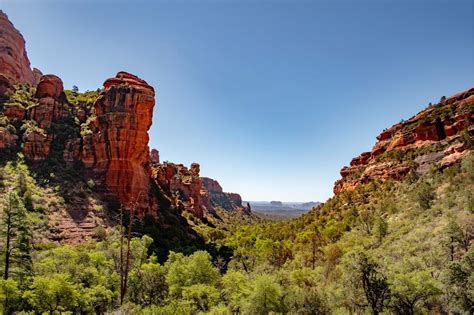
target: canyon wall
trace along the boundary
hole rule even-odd
[[[206,177],[200,177],[200,165],[194,162],[189,168],[181,164],[176,164],[167,162],[162,164],[157,163],[153,163],[152,170],[152,177],[155,181],[171,198],[176,207],[181,204],[183,208],[197,217],[202,218],[206,212],[216,216],[216,208],[220,208],[228,211],[240,211],[246,213],[251,213],[247,208],[242,206],[242,200],[239,194],[223,192],[223,189],[217,181]],[[158,152],[154,150],[151,155],[157,156]]]
[[[94,181],[95,191],[99,192],[105,200],[117,201],[128,209],[138,209],[138,215],[157,214],[159,204],[157,195],[152,193],[153,184],[159,188],[172,207],[186,210],[203,219],[205,213],[215,214],[216,206],[230,211],[243,209],[240,195],[223,192],[217,181],[200,177],[200,165],[194,162],[189,169],[182,164],[166,163],[160,164],[159,152],[148,148],[149,137],[148,132],[151,127],[155,102],[155,91],[147,82],[127,72],[119,72],[116,76],[105,81],[102,89],[83,93],[64,91],[63,80],[52,74],[42,75],[37,69],[31,70],[23,38],[4,13],[0,11],[0,61],[0,74],[5,78],[0,103],[0,156],[15,151],[21,151],[30,163],[40,166],[45,163],[74,165],[80,162],[84,168],[84,175]]]
[[[27,55],[25,47],[25,40],[21,34],[13,25],[9,20],[7,15],[2,11],[0,9],[0,94],[5,93],[7,89],[16,84],[20,83],[25,84],[37,84],[37,78],[30,67],[30,62]]]
[[[383,131],[377,136],[378,140],[370,152],[365,152],[352,159],[349,166],[343,167],[340,172],[342,178],[337,181],[334,186],[334,194],[347,190],[351,190],[372,180],[401,180],[411,172],[422,174],[430,170],[434,164],[440,167],[447,167],[461,160],[472,148],[472,144],[474,109],[474,87],[448,98],[443,98],[438,104],[432,105],[406,121],[401,122]]]

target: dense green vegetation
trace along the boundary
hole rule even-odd
[[[2,150],[0,161],[0,314],[102,314],[119,310],[124,314],[415,314],[439,313],[469,314],[474,312],[474,250],[471,244],[474,236],[474,157],[471,153],[459,164],[443,169],[436,167],[422,177],[412,170],[403,182],[370,182],[354,190],[340,193],[301,217],[285,221],[268,221],[218,209],[218,218],[210,215],[201,220],[179,208],[173,208],[160,187],[152,184],[152,194],[158,198],[160,212],[157,217],[146,216],[129,224],[126,213],[122,224],[109,229],[97,228],[93,241],[78,245],[60,245],[52,234],[50,223],[52,213],[70,212],[106,212],[110,221],[117,217],[117,208],[109,207],[101,201],[94,180],[86,177],[82,164],[64,163],[63,152],[66,140],[89,134],[94,115],[92,107],[98,92],[64,91],[72,115],[54,122],[48,130],[43,130],[33,121],[10,120],[0,113],[0,127],[21,138],[30,133],[50,133],[55,135],[50,156],[39,163],[29,163],[18,151],[19,146],[10,151]],[[413,164],[416,157],[427,153],[442,151],[450,142],[385,153],[377,159]],[[0,104],[30,109],[33,90],[20,87]],[[458,139],[472,149],[472,137],[465,130]],[[434,108],[435,118],[444,117],[444,112]],[[78,120],[79,115],[90,118]]]
[[[74,246],[35,241],[31,234],[44,224],[43,209],[31,206],[37,197],[31,188],[34,183],[24,163],[9,164],[2,171],[17,176],[2,176],[2,186],[9,189],[3,200],[1,235],[3,278],[0,282],[0,306],[6,314],[16,311],[55,313],[105,313],[119,308],[127,314],[311,314],[381,313],[412,314],[434,312],[469,313],[473,310],[474,251],[471,245],[474,225],[474,160],[471,154],[460,164],[444,170],[435,169],[422,177],[410,176],[402,183],[389,182],[383,183],[372,182],[353,191],[339,194],[300,218],[287,221],[250,223],[242,221],[238,224],[196,223],[196,228],[216,248],[230,247],[231,255],[200,250],[185,254],[171,251],[165,260],[156,257],[157,245],[146,235],[132,237],[127,245],[127,230],[118,227],[99,241]]]

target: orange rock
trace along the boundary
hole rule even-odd
[[[442,139],[444,134],[444,130],[442,130],[442,126],[439,127],[435,124],[426,123],[422,123],[413,129],[415,140],[416,142],[423,141],[438,141]]]
[[[374,179],[382,180],[393,179],[400,180],[412,169],[407,165],[401,162],[397,156],[402,156],[406,150],[417,149],[421,146],[430,146],[442,141],[447,137],[457,136],[462,131],[471,128],[474,115],[472,108],[474,104],[474,87],[448,98],[438,105],[428,107],[405,122],[399,123],[385,130],[377,136],[377,141],[370,154],[366,152],[351,160],[349,167],[343,167],[340,172],[342,178],[335,182],[333,190],[336,194],[346,190],[351,190],[362,184]],[[415,157],[413,168],[424,172],[431,167],[430,158],[441,167],[446,167],[458,162],[466,155],[465,151],[459,151],[448,152],[431,152],[423,156]],[[396,154],[387,154],[386,157],[381,154],[393,152]]]
[[[149,138],[148,131],[151,125],[154,103],[154,89],[144,81],[133,75],[120,71],[115,78],[109,79],[104,83],[104,88],[101,92],[94,106],[97,117],[96,124],[97,132],[85,138],[81,154],[81,158],[87,167],[91,167],[104,178],[104,183],[108,190],[118,198],[122,203],[127,205],[138,202],[146,208],[149,185],[149,169],[150,159],[148,143]]]
[[[34,84],[37,85],[38,85],[40,81],[42,76],[43,76],[43,74],[39,69],[35,68],[33,68],[33,75],[35,80]]]
[[[206,177],[202,177],[203,185],[209,193],[223,193],[223,190],[221,186],[216,180]]]
[[[23,137],[23,147],[22,151],[25,156],[31,160],[38,161],[42,160],[48,156],[50,152],[50,148],[52,140],[52,137],[45,134],[40,133],[36,132],[32,132],[30,133],[25,133]]]
[[[0,92],[4,93],[5,91],[4,87],[8,85],[12,86],[19,83],[35,85],[35,78],[31,69],[25,48],[25,42],[23,37],[20,33],[9,20],[7,15],[2,11],[0,9],[0,73],[4,76],[0,80]]]
[[[152,149],[150,152],[150,160],[152,164],[159,164],[160,160],[159,155],[159,151],[155,149]]]
[[[46,97],[50,97],[54,99],[58,99],[63,91],[63,83],[61,79],[55,75],[49,74],[41,76],[40,80],[38,84],[35,96],[38,99]]]
[[[413,133],[409,132],[405,132],[395,137],[390,143],[387,148],[388,153],[396,148],[407,146],[407,145],[415,142],[415,138]]]
[[[357,157],[352,159],[350,163],[350,166],[364,165],[367,164],[368,161],[371,156],[371,152],[363,152],[362,154]]]
[[[16,119],[21,120],[25,119],[26,113],[26,109],[23,108],[19,106],[15,106],[5,105],[3,108],[3,114],[11,120],[12,120]]]
[[[391,130],[387,130],[380,133],[377,137],[376,136],[377,140],[381,141],[386,140],[391,138],[392,134]]]
[[[18,137],[10,132],[8,129],[1,127],[0,128],[0,149],[4,149],[8,147],[15,146],[18,139]]]

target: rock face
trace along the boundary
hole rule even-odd
[[[37,99],[37,104],[28,110],[28,118],[37,122],[40,127],[44,129],[50,128],[53,121],[63,118],[69,114],[69,106],[63,97],[63,83],[61,79],[54,75],[49,74],[41,77],[34,97]]]
[[[172,202],[176,208],[181,204],[184,209],[192,213],[199,218],[203,218],[205,208],[202,202],[201,194],[202,182],[199,176],[199,164],[193,163],[189,169],[182,164],[165,163],[163,164],[155,164],[153,168],[153,178],[156,182],[167,194],[172,200]]]
[[[152,123],[155,91],[147,82],[127,72],[119,72],[116,76],[105,81],[101,91],[80,94],[70,91],[65,94],[62,80],[57,76],[50,74],[44,75],[37,69],[31,70],[23,38],[4,13],[0,11],[0,92],[12,91],[0,96],[0,150],[22,151],[28,161],[37,165],[50,158],[49,162],[73,166],[81,162],[86,176],[94,180],[94,190],[106,200],[112,199],[129,209],[134,208],[139,210],[138,216],[147,213],[155,215],[161,200],[153,192],[158,188],[165,192],[166,206],[181,207],[202,219],[205,212],[214,213],[214,206],[220,206],[228,210],[243,208],[239,194],[224,193],[221,186],[214,180],[200,178],[200,164],[194,163],[188,168],[180,164],[166,163],[160,164],[159,152],[148,148],[149,137],[148,131]],[[31,85],[23,87],[13,86],[19,83]]]
[[[223,193],[223,190],[220,184],[215,180],[210,178],[204,177],[202,177],[203,184],[207,191],[211,193]]]
[[[141,207],[151,210],[148,198],[149,182],[151,172],[148,143],[149,139],[148,132],[151,125],[154,102],[154,89],[144,81],[133,75],[121,71],[115,77],[104,82],[104,88],[100,93],[93,107],[96,116],[68,103],[64,95],[62,80],[54,75],[43,75],[38,83],[35,95],[32,99],[33,104],[26,109],[19,106],[3,106],[3,114],[10,120],[33,121],[21,137],[23,152],[28,159],[34,161],[41,161],[50,155],[52,142],[61,140],[61,136],[51,130],[53,123],[62,119],[72,120],[76,118],[82,123],[89,117],[91,132],[83,137],[68,139],[62,156],[69,162],[82,161],[91,174],[104,188],[104,193],[117,198],[124,206],[139,202]],[[6,147],[17,144],[17,137],[9,133],[7,129],[3,128],[0,137],[0,147]],[[66,128],[79,128],[79,126],[70,126]]]
[[[33,105],[27,108],[13,105],[4,105],[2,112],[5,117],[11,122],[16,121],[33,121],[38,128],[32,128],[33,124],[23,124],[22,128],[26,129],[21,137],[23,145],[22,151],[29,160],[38,161],[44,159],[50,154],[50,147],[54,138],[54,134],[48,134],[48,130],[51,126],[53,122],[64,117],[68,114],[69,106],[64,100],[63,95],[63,83],[57,76],[51,75],[42,76],[38,86],[36,94],[32,101]],[[18,136],[10,137],[4,132],[3,140],[0,146],[4,148],[17,145]]]
[[[200,177],[200,164],[194,163],[188,168],[182,164],[167,163],[153,165],[153,178],[159,187],[160,187],[170,196],[175,207],[182,205],[184,209],[192,213],[197,217],[202,218],[205,213],[215,214],[215,208],[219,207],[228,211],[241,211],[250,213],[242,205],[242,199],[240,195],[233,193],[225,193],[218,182],[210,178],[204,177]]]
[[[71,142],[67,146],[76,153],[67,158],[79,159],[99,177],[103,179],[103,183],[113,196],[117,196],[119,201],[127,206],[138,203],[146,207],[149,187],[150,169],[150,160],[148,143],[149,139],[148,131],[151,126],[154,103],[154,89],[144,81],[135,76],[125,72],[119,72],[116,77],[106,80],[97,100],[94,105],[96,117],[91,126],[93,133],[82,138]]]
[[[467,143],[472,142],[474,110],[474,87],[446,99],[441,102],[422,111],[407,121],[399,123],[384,131],[377,136],[377,141],[371,152],[365,152],[351,160],[350,165],[342,168],[340,173],[342,178],[334,184],[334,194],[347,190],[351,190],[362,184],[374,179],[383,180],[393,179],[398,180],[402,179],[412,170],[421,173],[429,171],[433,163],[441,167],[449,166],[461,160],[464,155],[471,149]],[[407,157],[411,157],[414,163],[410,163]]]
[[[203,189],[208,196],[209,202],[213,208],[220,207],[225,210],[230,211],[242,211],[246,212],[246,208],[242,204],[242,199],[239,194],[233,193],[224,192],[220,184],[215,180],[206,177],[202,177]]]
[[[26,52],[24,39],[20,32],[16,30],[12,23],[9,21],[8,17],[4,12],[0,10],[0,90],[0,94],[5,93],[8,88],[18,83],[36,85],[37,82],[30,67],[30,63]]]

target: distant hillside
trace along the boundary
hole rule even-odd
[[[270,201],[244,201],[249,203],[252,211],[256,213],[264,214],[271,218],[272,216],[276,216],[278,218],[285,218],[296,217],[301,215],[320,204],[320,202],[292,202]]]

